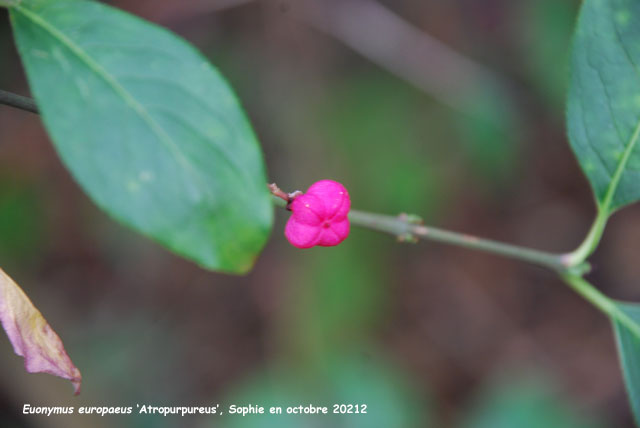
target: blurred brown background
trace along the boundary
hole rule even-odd
[[[279,209],[273,236],[250,276],[234,277],[206,272],[115,223],[91,203],[61,164],[37,116],[0,105],[0,264],[26,291],[61,337],[84,379],[82,396],[74,398],[67,382],[44,375],[28,375],[4,338],[0,350],[0,425],[10,427],[327,426],[329,419],[286,417],[269,421],[246,417],[42,417],[21,415],[22,405],[159,405],[364,403],[384,417],[331,419],[331,426],[440,427],[633,427],[608,320],[548,272],[517,262],[437,244],[405,245],[372,231],[356,229],[340,247],[300,251],[290,246],[282,235],[287,213]],[[428,224],[552,251],[569,251],[581,241],[595,212],[589,188],[566,142],[563,113],[570,37],[579,2],[575,0],[391,0],[122,0],[109,3],[166,27],[192,42],[223,72],[238,93],[262,143],[271,180],[290,192],[327,177],[343,182],[350,191],[354,208],[392,214],[403,212],[420,214]],[[640,266],[637,262],[640,210],[634,206],[614,216],[594,261],[593,281],[611,297],[640,300]],[[10,32],[6,11],[0,12],[0,88],[27,95],[28,90]]]

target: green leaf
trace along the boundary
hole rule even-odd
[[[272,224],[272,206],[267,188],[262,155],[254,134],[235,96],[223,78],[198,51],[186,42],[164,29],[108,6],[84,0],[24,0],[10,7],[10,15],[20,55],[24,63],[31,88],[40,109],[44,123],[63,161],[83,188],[96,203],[116,219],[207,268],[236,273],[247,272],[266,240]]]
[[[640,305],[636,304],[621,302],[616,302],[616,306],[619,310],[619,315],[612,319],[615,332],[616,340],[626,387],[635,419],[638,426],[640,426]]]
[[[640,2],[633,0],[584,0],[574,37],[567,111],[568,132],[571,146],[593,189],[600,210],[608,214],[616,209],[640,199],[640,153],[638,141],[640,132],[640,28],[637,24],[640,20]]]

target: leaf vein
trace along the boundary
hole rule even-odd
[[[634,150],[640,135],[640,118],[638,118],[632,134],[626,145],[623,155],[619,162],[615,172],[610,182],[602,204],[602,206],[606,211],[610,211],[613,200],[618,186],[628,162]],[[609,21],[613,22],[614,31],[624,53],[636,74],[640,75],[640,71],[632,58],[623,42],[613,16],[611,16]],[[609,8],[610,13],[613,11]]]

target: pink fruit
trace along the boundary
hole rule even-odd
[[[348,217],[350,206],[350,199],[346,188],[340,183],[330,180],[321,180],[310,186],[306,193],[298,196],[291,202],[290,207],[292,214],[285,228],[285,235],[291,244],[299,248],[309,248],[317,245],[322,246],[334,246],[339,244],[348,236],[350,228]]]

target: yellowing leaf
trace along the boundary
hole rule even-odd
[[[81,373],[74,365],[64,349],[61,339],[49,325],[42,315],[19,286],[0,268],[0,321],[7,334],[16,354],[23,357],[25,361],[25,369],[30,373],[47,373],[67,379],[72,382],[75,394],[79,394],[81,382]]]

